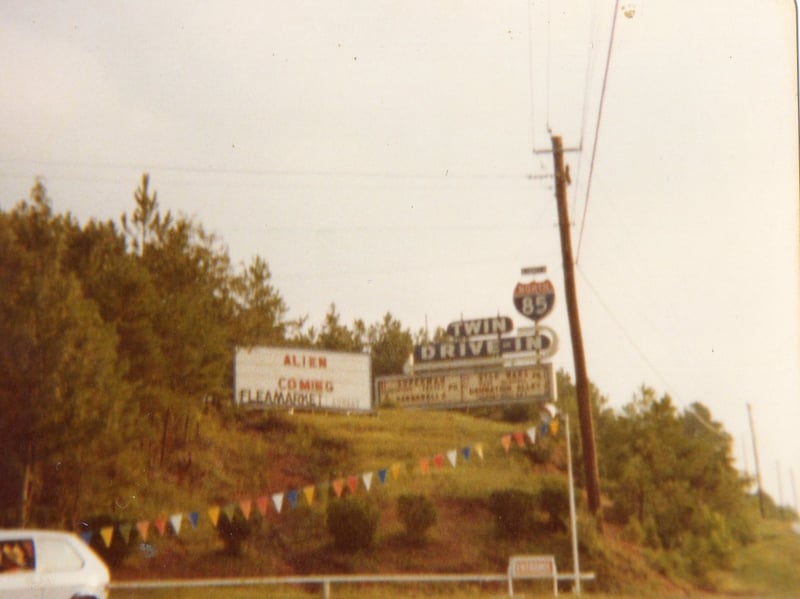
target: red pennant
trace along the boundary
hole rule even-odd
[[[524,432],[520,431],[518,431],[514,433],[514,439],[519,447],[524,447],[525,443],[524,438]]]
[[[435,466],[438,470],[442,468],[444,458],[442,454],[438,454],[433,457],[433,462]]]
[[[357,490],[358,486],[358,477],[356,476],[349,476],[347,481],[348,487],[351,493],[351,494],[355,494]]]
[[[156,528],[162,536],[165,534],[167,521],[166,518],[160,517],[154,520],[153,523]]]
[[[262,516],[266,516],[268,506],[269,498],[268,496],[261,496],[256,499],[256,505],[258,510]]]

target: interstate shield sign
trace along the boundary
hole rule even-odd
[[[529,318],[537,322],[549,314],[553,310],[555,295],[555,290],[553,285],[549,279],[544,281],[534,281],[526,283],[519,283],[515,286],[513,297],[515,306],[520,313]]]

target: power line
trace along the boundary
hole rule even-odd
[[[581,268],[576,263],[576,267],[582,278],[613,322],[617,326],[633,349],[637,352],[642,359],[663,383],[666,388],[674,388],[661,373],[655,365],[636,342],[633,337],[607,304]]]
[[[594,169],[597,146],[598,142],[608,78],[610,64],[616,27],[617,17],[619,10],[619,0],[615,0],[614,10],[612,20],[611,32],[609,41],[602,85],[598,109],[598,114],[596,124],[592,150],[590,161],[583,215],[582,216],[576,252],[576,265],[579,259],[589,202]]]

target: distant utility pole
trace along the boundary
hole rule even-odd
[[[752,410],[750,405],[748,402],[747,407],[750,427],[752,440],[755,465],[755,470],[760,513],[763,519],[765,516],[765,511],[763,493],[760,470],[760,466],[754,425],[753,424]]]
[[[576,380],[576,393],[588,504],[591,513],[597,515],[601,505],[598,467],[592,414],[591,409],[589,382],[586,366],[577,299],[571,238],[566,189],[568,176],[564,168],[562,139],[553,135],[552,141],[556,189],[565,289]]]

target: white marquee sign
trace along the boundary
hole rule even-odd
[[[371,360],[369,354],[337,352],[292,348],[256,347],[252,348],[237,348],[235,358],[235,404],[242,407],[273,409],[320,409],[354,411],[372,411],[371,390]]]

